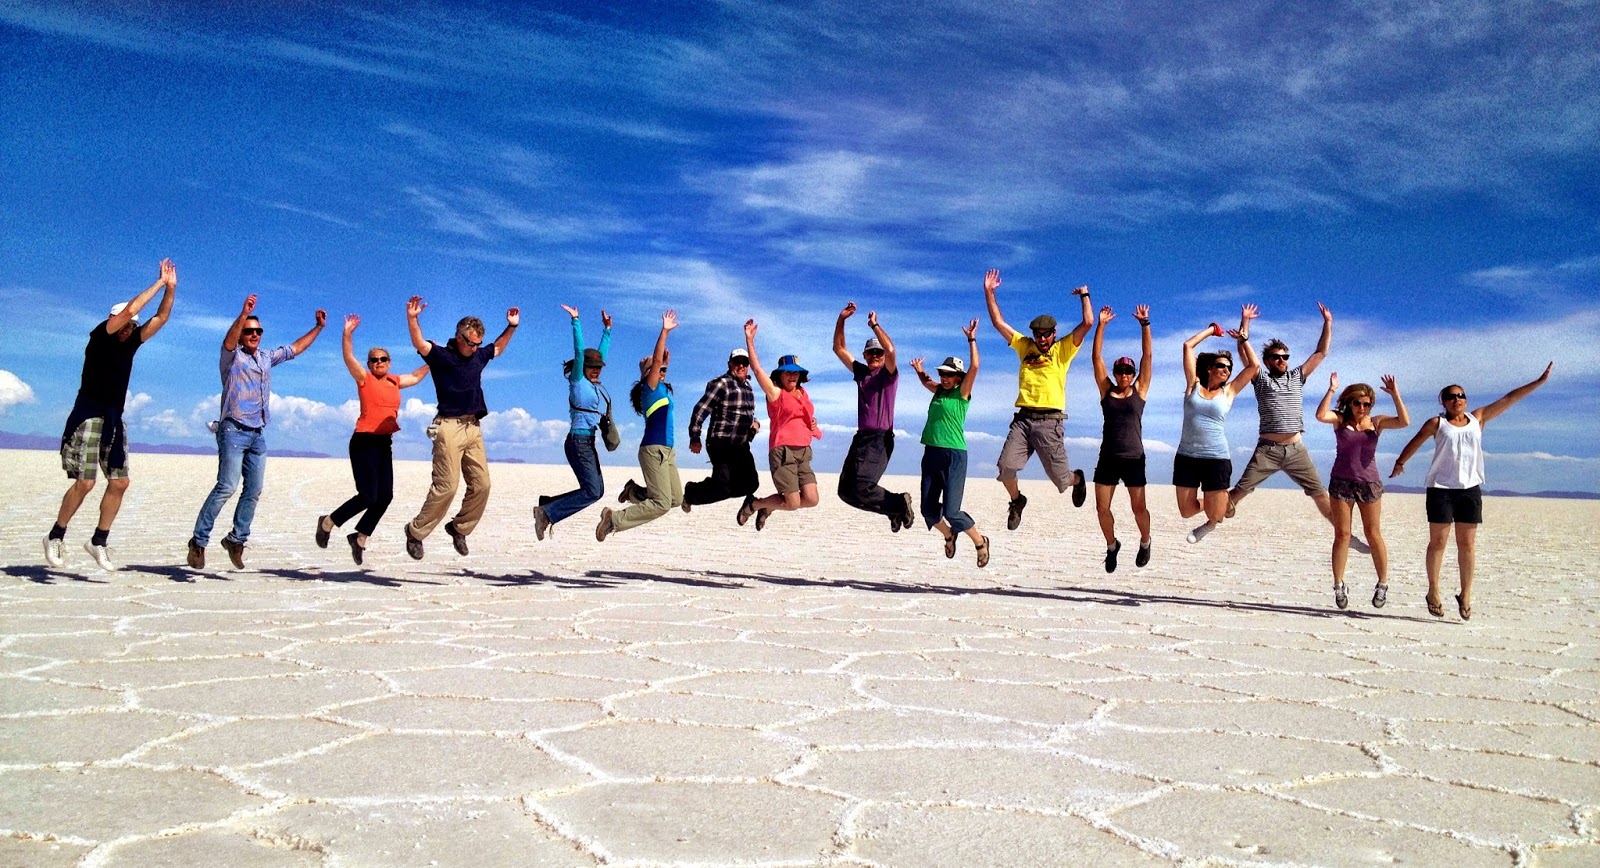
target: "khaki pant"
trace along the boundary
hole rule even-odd
[[[675,449],[664,446],[640,446],[638,453],[645,491],[643,500],[634,502],[626,509],[613,513],[614,530],[620,531],[639,526],[660,517],[673,508],[682,505],[683,488],[675,462]]]
[[[439,418],[433,450],[431,485],[420,511],[406,527],[406,532],[416,539],[425,539],[445,516],[455,495],[460,479],[465,477],[466,491],[460,510],[452,520],[457,532],[463,536],[471,533],[485,511],[490,490],[490,479],[481,429],[477,420],[470,417]]]

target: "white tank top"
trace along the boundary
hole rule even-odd
[[[1463,490],[1482,485],[1484,481],[1484,458],[1482,448],[1482,430],[1479,419],[1467,413],[1468,424],[1460,427],[1454,426],[1441,414],[1438,427],[1433,439],[1435,451],[1425,482],[1426,487]]]

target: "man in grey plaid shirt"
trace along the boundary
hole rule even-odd
[[[727,373],[708,382],[704,394],[694,407],[689,421],[690,451],[696,454],[706,451],[712,465],[711,478],[685,484],[682,507],[687,513],[693,505],[704,505],[731,498],[743,498],[753,493],[760,484],[750,444],[761,425],[755,416],[754,392],[749,382],[750,360],[744,348],[737,348],[730,353]],[[703,448],[701,437],[701,429],[709,417],[710,423]]]

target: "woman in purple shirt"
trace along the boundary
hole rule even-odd
[[[1403,429],[1409,425],[1409,417],[1392,375],[1383,375],[1381,389],[1393,399],[1396,415],[1371,415],[1376,393],[1365,383],[1352,384],[1339,394],[1336,410],[1330,408],[1339,385],[1337,373],[1330,375],[1330,384],[1317,409],[1316,419],[1335,426],[1336,455],[1328,486],[1335,532],[1332,554],[1335,603],[1340,610],[1348,607],[1348,596],[1343,579],[1350,546],[1354,509],[1359,509],[1378,580],[1371,602],[1374,607],[1382,607],[1387,600],[1387,549],[1380,530],[1381,501],[1383,486],[1375,462],[1378,437],[1384,429]]]

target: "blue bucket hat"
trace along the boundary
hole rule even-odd
[[[797,356],[793,354],[780,356],[779,364],[773,371],[774,374],[785,372],[795,372],[799,374],[799,383],[803,384],[808,380],[809,374],[807,370],[798,364]]]

